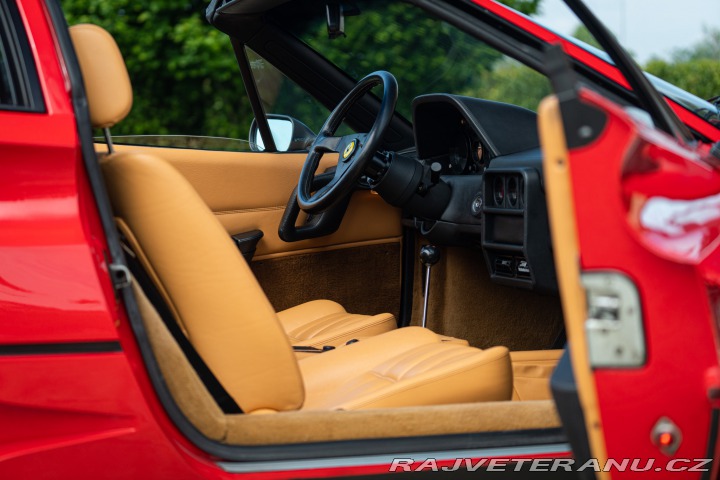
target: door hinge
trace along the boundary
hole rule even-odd
[[[109,269],[113,283],[115,289],[119,291],[130,286],[132,282],[132,277],[130,272],[128,268],[124,265],[116,263],[109,264]]]
[[[633,281],[622,273],[606,271],[583,273],[580,278],[586,292],[587,312],[585,325],[591,367],[626,367],[638,367],[644,365],[646,360],[646,349],[639,293]]]

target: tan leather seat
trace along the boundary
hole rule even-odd
[[[278,312],[278,318],[293,345],[320,347],[327,345],[337,346],[345,343],[350,340],[363,338],[380,334],[393,330],[396,326],[396,320],[392,314],[384,313],[372,316],[347,313],[343,306],[336,302],[328,300],[315,300]]]
[[[357,318],[348,315],[334,302],[312,302],[276,314],[248,266],[217,219],[185,178],[168,163],[154,155],[126,152],[104,156],[101,165],[117,223],[159,289],[195,349],[225,389],[246,413],[263,413],[303,409],[355,409],[511,399],[512,373],[508,351],[504,346],[483,350],[445,341],[431,331],[417,327],[394,330],[300,360],[295,357],[288,334],[314,342],[336,341],[349,333],[332,333],[333,323],[357,325]],[[110,35],[95,25],[72,26],[71,34],[84,76],[93,126],[107,128],[127,115],[132,100],[128,76],[118,48]],[[374,332],[388,317],[367,317],[368,331]],[[364,336],[355,327],[350,336]]]
[[[71,33],[74,43],[79,46],[77,53],[84,76],[95,80],[86,83],[87,95],[93,100],[89,106],[95,128],[109,128],[128,115],[132,105],[132,91],[129,77],[121,54],[109,33],[94,25],[85,25],[72,26]],[[367,337],[393,330],[397,325],[396,320],[392,314],[386,313],[372,316],[347,313],[341,305],[328,300],[319,300],[309,302],[278,313],[279,319],[289,337],[293,345],[320,347],[327,345],[335,346],[343,344],[352,339]],[[167,303],[173,303],[172,297],[166,289],[160,289]],[[152,262],[144,263],[145,270],[152,270]],[[107,68],[110,63],[118,68]],[[156,275],[152,275],[159,284],[160,282]]]

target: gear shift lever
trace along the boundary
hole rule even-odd
[[[424,300],[422,318],[422,327],[426,329],[429,297],[430,279],[430,274],[432,266],[436,264],[440,259],[440,252],[439,248],[433,245],[424,245],[419,252],[420,261],[424,267],[424,276],[425,280],[424,291]]]

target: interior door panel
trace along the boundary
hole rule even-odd
[[[259,229],[265,234],[258,244],[251,266],[265,292],[277,311],[306,301],[323,298],[340,302],[350,312],[371,314],[388,312],[399,315],[401,271],[400,265],[402,232],[400,210],[388,205],[377,195],[368,191],[358,191],[354,194],[338,231],[328,236],[288,243],[278,237],[278,228],[290,195],[297,183],[306,154],[205,151],[171,148],[127,146],[118,145],[115,150],[141,151],[165,158],[188,179],[230,235]],[[321,161],[318,173],[332,166],[336,161],[327,154]],[[303,223],[306,217],[302,213],[298,221]]]
[[[363,244],[392,243],[400,242],[401,232],[400,211],[384,202],[379,196],[368,191],[359,191],[355,193],[339,230],[335,233],[325,237],[288,243],[279,238],[277,230],[291,192],[295,188],[306,154],[276,154],[270,153],[203,151],[169,148],[125,146],[116,146],[117,151],[127,150],[142,151],[160,156],[175,166],[190,182],[231,235],[256,229],[263,230],[264,236],[258,245],[255,258],[259,260],[317,249],[359,246]],[[334,165],[334,160],[327,154],[321,161],[318,171],[322,171]]]

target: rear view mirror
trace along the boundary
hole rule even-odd
[[[270,129],[277,151],[283,152],[298,151],[306,151],[316,136],[312,130],[300,121],[289,116],[273,114],[268,114],[267,118]],[[249,134],[250,148],[254,151],[265,151],[265,145],[259,130],[256,119],[252,120]]]

